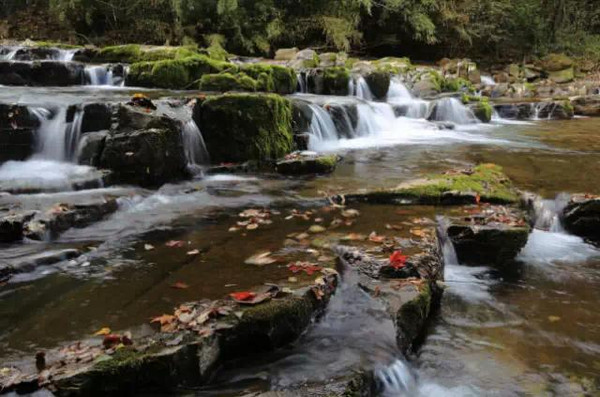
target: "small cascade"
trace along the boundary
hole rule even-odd
[[[97,86],[114,86],[115,82],[113,76],[113,72],[111,68],[106,66],[100,65],[93,66],[86,66],[85,71],[86,79],[86,83],[90,85]]]
[[[367,82],[364,77],[361,76],[357,79],[356,84],[356,91],[355,96],[359,98],[364,100],[371,101],[373,100],[373,94],[372,94]]]
[[[424,119],[428,116],[430,108],[430,102],[423,100],[415,99],[408,103],[408,109],[406,115],[406,117],[417,119]]]
[[[182,133],[184,149],[189,169],[194,172],[201,165],[207,165],[210,161],[209,154],[201,132],[198,126],[193,119],[191,119],[183,124]]]
[[[350,78],[348,84],[348,95],[352,96],[356,96],[356,90],[355,83],[353,78]]]
[[[538,198],[533,202],[534,222],[534,228],[542,230],[556,233],[565,232],[560,220],[560,214],[569,201],[569,195],[564,194],[560,194],[554,200],[542,199]]]
[[[375,136],[384,132],[388,132],[394,130],[394,123],[396,119],[392,106],[386,103],[374,103],[361,104],[357,105],[358,121],[356,132],[356,136]]]
[[[388,102],[405,101],[413,99],[412,95],[406,87],[400,80],[397,76],[391,79],[390,84],[387,95]]]
[[[477,122],[477,119],[471,110],[464,106],[457,98],[444,98],[435,102],[432,117],[434,121],[443,121],[452,122],[456,124],[472,124]]]
[[[40,125],[37,131],[37,140],[38,144],[37,153],[34,157],[40,159],[60,161],[70,161],[74,159],[79,142],[84,113],[81,109],[77,109],[73,117],[73,121],[67,123],[67,108],[63,107],[54,112],[44,108],[36,108],[31,110],[32,114],[38,118]]]
[[[301,72],[297,74],[297,92],[302,93],[308,93],[307,85],[306,74]]]
[[[70,62],[72,61],[74,56],[77,51],[76,49],[58,49],[55,56],[53,56],[53,59],[59,61],[66,62]]]
[[[374,376],[377,384],[377,388],[382,396],[387,397],[406,396],[415,395],[417,392],[417,380],[410,368],[403,360],[398,359],[386,367],[382,367],[374,369]]]
[[[310,104],[309,106],[312,112],[309,133],[310,136],[309,141],[309,149],[314,150],[316,145],[320,142],[337,140],[338,138],[336,127],[329,113],[320,106],[315,104]]]
[[[481,79],[482,85],[487,86],[495,86],[496,84],[496,83],[492,77],[487,75],[481,75]]]
[[[0,54],[0,60],[9,61],[15,60],[14,59],[17,53],[21,48],[22,47],[8,47],[6,52],[4,54]]]

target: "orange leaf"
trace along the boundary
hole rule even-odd
[[[241,291],[243,292],[239,292],[231,293],[230,296],[231,297],[235,300],[241,301],[245,301],[252,300],[256,295],[255,293],[246,291]]]
[[[158,323],[162,326],[168,324],[169,324],[175,320],[175,316],[166,314],[156,317],[152,318],[150,322],[153,323]]]

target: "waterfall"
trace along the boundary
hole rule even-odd
[[[306,74],[301,72],[302,73],[297,73],[297,91],[301,93],[306,93],[308,92],[307,87]]]
[[[484,86],[495,86],[496,84],[496,83],[492,77],[490,76],[485,75],[481,75],[481,81]]]
[[[565,232],[560,220],[560,214],[569,201],[569,195],[565,194],[560,194],[553,200],[537,198],[533,201],[534,223],[534,228],[556,233]]]
[[[458,124],[469,124],[476,123],[477,120],[472,111],[465,106],[456,98],[443,98],[443,99],[436,101],[434,105],[435,107],[432,116],[434,121],[446,121]]]
[[[85,66],[86,81],[89,85],[98,86],[114,86],[115,82],[113,76],[113,71],[107,66],[99,65],[94,66]]]
[[[210,160],[208,152],[201,132],[198,126],[192,118],[188,122],[183,123],[182,134],[185,156],[188,163],[188,167],[193,171],[197,166],[209,164]]]
[[[393,363],[386,367],[375,368],[374,374],[377,384],[377,388],[381,391],[381,395],[387,397],[406,396],[415,395],[417,392],[417,379],[408,366],[403,360],[397,359]]]
[[[67,49],[69,50],[61,49],[57,49],[56,55],[52,58],[59,61],[68,62],[72,61],[74,56],[77,51],[76,49]]]
[[[309,131],[310,138],[309,139],[309,149],[313,150],[318,143],[324,141],[330,141],[338,139],[337,131],[334,123],[329,113],[320,106],[315,104],[309,104],[312,114]]]
[[[398,77],[391,78],[390,84],[387,95],[387,100],[390,102],[394,102],[400,100],[410,100],[413,98],[411,93],[401,81]]]
[[[36,157],[42,159],[60,161],[70,161],[74,158],[81,134],[81,129],[84,113],[81,109],[77,108],[72,122],[67,122],[67,108],[63,107],[58,109],[55,113],[45,108],[36,108],[31,110],[32,114],[39,120],[40,125],[37,131],[37,141],[38,145]]]
[[[374,103],[362,104],[357,104],[358,122],[356,133],[359,136],[374,136],[384,132],[388,132],[394,130],[394,122],[396,119],[393,109],[390,104],[384,103]]]
[[[364,78],[364,77],[360,76],[357,80],[356,85],[356,92],[355,96],[361,99],[368,100],[366,101],[371,101],[373,100],[373,96],[369,87],[368,84]]]
[[[17,53],[21,48],[22,47],[8,47],[8,52],[7,52],[4,54],[0,55],[0,60],[5,60],[10,61],[14,60],[15,57]]]
[[[352,96],[356,96],[356,95],[355,88],[356,90],[354,79],[352,78],[350,78],[348,84],[348,95]]]

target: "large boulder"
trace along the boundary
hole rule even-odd
[[[563,54],[549,54],[538,62],[537,64],[544,72],[548,77],[548,78],[556,83],[566,83],[574,80],[574,61],[570,58]]]
[[[0,85],[23,86],[61,86],[82,85],[85,79],[84,65],[76,62],[47,61],[35,62],[22,62],[0,61]]]
[[[243,94],[239,93],[209,97],[205,100],[197,104],[194,110],[194,118],[201,127],[206,145],[212,161],[216,163],[229,162],[243,162],[249,160],[255,160],[261,162],[273,160],[280,158],[291,152],[293,147],[292,124],[292,107],[289,99],[273,94]]]
[[[276,51],[274,59],[278,61],[289,61],[293,60],[296,56],[300,50],[296,47],[292,48],[285,48],[279,49]]]
[[[386,98],[389,88],[391,80],[390,73],[384,70],[375,70],[364,77],[369,86],[369,88],[375,99],[382,100]]]
[[[561,219],[564,226],[568,231],[576,235],[598,242],[600,242],[600,197],[591,195],[574,195],[563,210]]]
[[[323,90],[322,94],[329,95],[334,95],[345,96],[349,94],[350,73],[348,69],[344,67],[329,67],[324,70],[323,77]]]
[[[105,140],[99,163],[101,167],[112,170],[114,178],[121,182],[137,184],[144,186],[156,186],[169,181],[180,179],[186,176],[186,162],[181,133],[182,123],[177,120],[146,108],[139,108],[127,105],[120,105],[116,114],[118,121]]]

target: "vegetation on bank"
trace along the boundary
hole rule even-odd
[[[253,55],[273,55],[276,49],[295,46],[349,51],[363,55],[400,54],[422,59],[469,55],[473,58],[496,58],[522,60],[523,56],[540,56],[550,52],[562,52],[596,60],[600,59],[600,11],[595,0],[414,0],[334,0],[330,1],[312,0],[156,0],[143,2],[120,0],[0,0],[0,34],[0,38],[59,40],[82,44],[111,44],[127,42],[150,44],[198,44],[211,50],[211,58],[221,54],[220,45],[231,53]]]

